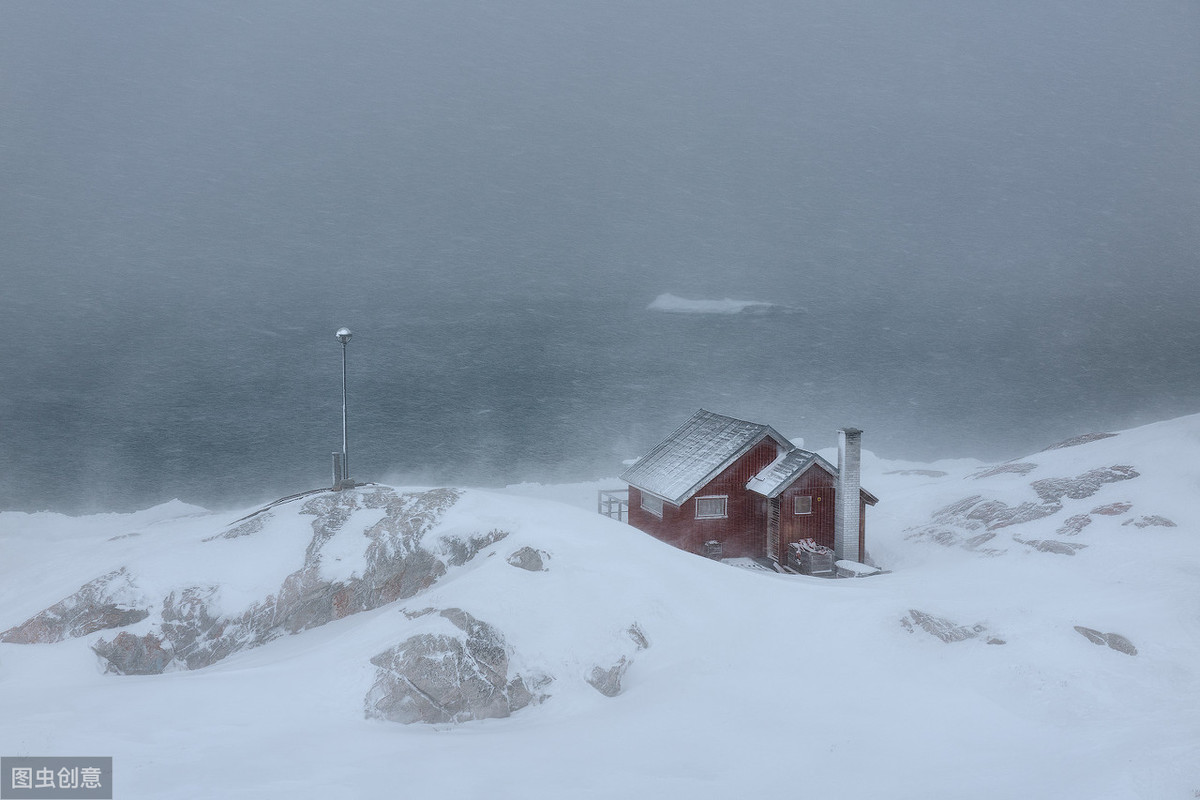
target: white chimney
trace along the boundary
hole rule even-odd
[[[861,562],[862,555],[859,550],[861,475],[861,430],[854,428],[839,429],[837,494],[836,499],[834,543],[835,559]]]

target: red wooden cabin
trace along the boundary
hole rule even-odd
[[[816,454],[797,447],[771,427],[701,410],[620,476],[629,486],[628,508],[629,524],[688,552],[703,553],[707,542],[718,541],[722,557],[766,558],[784,564],[789,544],[808,538],[834,550],[837,560],[861,561],[865,554],[865,509],[879,500],[859,486],[861,430],[850,428],[840,431],[838,468]]]

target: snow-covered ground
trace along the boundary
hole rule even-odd
[[[1001,466],[963,460],[924,464],[888,462],[864,453],[864,485],[882,499],[868,517],[868,551],[888,574],[832,581],[739,569],[683,553],[595,513],[595,490],[617,482],[465,491],[418,539],[428,545],[499,531],[507,533],[412,596],[241,649],[202,668],[147,675],[106,674],[90,646],[119,632],[104,630],[48,644],[0,644],[0,755],[111,755],[120,798],[594,797],[679,798],[1194,798],[1200,783],[1200,415],[1043,452]],[[74,518],[53,514],[0,513],[0,632],[18,626],[98,577],[124,567],[130,577],[119,596],[154,612],[128,629],[138,635],[161,628],[161,598],[188,586],[215,586],[220,610],[234,615],[272,591],[314,548],[314,517],[297,502],[280,506],[254,529],[230,525],[253,510],[215,514],[176,502],[142,512]],[[503,635],[512,674],[550,676],[544,699],[507,716],[452,724],[402,724],[366,716],[363,703],[379,672],[370,659],[434,625],[425,609],[462,609]],[[321,537],[320,571],[330,582],[362,578],[364,533],[385,514],[364,504]],[[602,695],[587,678],[625,659],[617,696]],[[544,554],[544,570],[517,568],[508,559],[526,546]]]

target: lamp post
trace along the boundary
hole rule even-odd
[[[352,337],[352,333],[346,326],[337,330],[335,336],[342,346],[342,428],[343,438],[342,461],[342,481],[347,483],[350,479],[350,472],[348,456],[347,411],[347,382],[346,359],[346,346]]]

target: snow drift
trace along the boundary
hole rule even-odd
[[[1200,612],[1195,601],[1200,562],[1195,486],[1200,485],[1200,417],[1190,417],[1052,449],[998,466],[963,460],[924,464],[886,462],[864,453],[863,476],[882,499],[868,519],[868,547],[887,574],[832,581],[741,569],[680,552],[591,511],[530,497],[469,490],[366,489],[313,495],[243,520],[176,505],[147,513],[72,519],[50,514],[0,514],[0,712],[0,753],[111,753],[122,797],[362,797],[391,793],[401,772],[406,793],[462,797],[742,796],[1187,798],[1200,788]],[[117,676],[92,650],[123,635],[162,643],[163,673]],[[187,589],[203,589],[195,614],[187,614]],[[577,503],[594,508],[594,495],[580,490]]]

